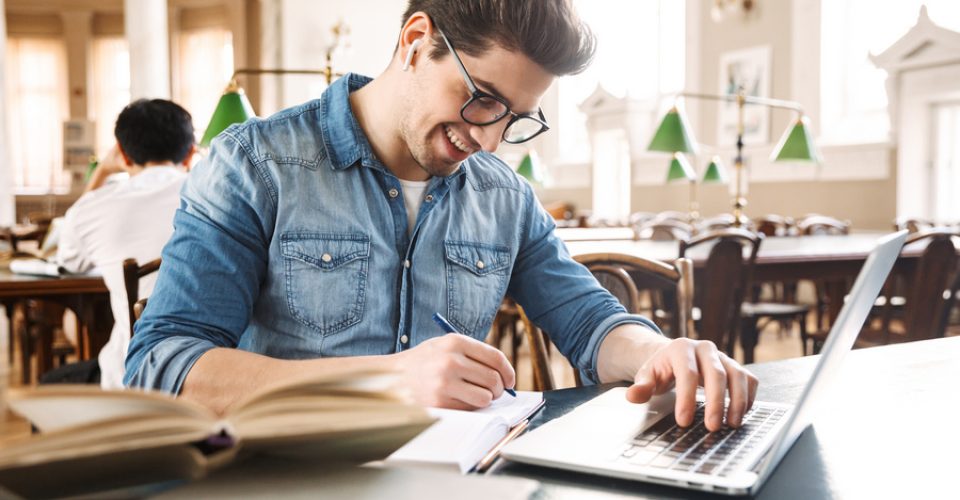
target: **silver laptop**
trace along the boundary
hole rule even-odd
[[[866,261],[845,304],[831,330],[816,367],[796,405],[756,402],[739,429],[726,428],[710,434],[703,425],[703,399],[699,398],[697,416],[692,426],[684,428],[677,426],[673,417],[675,397],[672,392],[641,405],[626,402],[624,388],[612,389],[559,418],[553,420],[510,443],[502,450],[502,456],[512,461],[727,494],[752,494],[758,490],[810,422],[812,409],[855,341],[906,239],[906,230],[883,237]]]

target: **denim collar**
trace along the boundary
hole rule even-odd
[[[321,134],[333,170],[343,170],[355,164],[359,161],[361,165],[389,173],[392,171],[376,157],[366,136],[355,117],[349,102],[349,94],[371,82],[373,78],[353,73],[348,73],[330,85],[321,97]],[[466,162],[462,162],[459,169],[444,180],[449,182],[466,173]]]

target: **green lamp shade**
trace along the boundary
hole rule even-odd
[[[660,151],[673,153],[677,152],[690,153],[696,153],[696,145],[685,119],[675,106],[664,117],[652,139],[647,149],[651,151]]]
[[[675,153],[670,163],[667,178],[667,182],[683,179],[691,181],[696,181],[696,175],[690,163],[687,161],[686,157],[679,153]]]
[[[517,173],[532,184],[541,184],[543,180],[543,172],[541,164],[535,151],[530,150],[521,161],[517,168]]]
[[[782,137],[771,155],[771,160],[779,162],[784,161],[809,162],[821,163],[821,159],[809,131],[809,121],[805,116],[801,116],[792,127]]]
[[[727,183],[727,173],[719,157],[714,156],[710,163],[708,164],[701,182],[707,184],[712,183],[720,183],[724,184]]]
[[[250,103],[242,89],[232,82],[221,97],[200,143],[207,148],[214,137],[234,123],[241,123],[252,117],[256,116]]]

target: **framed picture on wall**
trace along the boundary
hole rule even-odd
[[[719,93],[725,95],[735,95],[741,87],[747,96],[769,97],[771,76],[771,47],[767,45],[722,53],[719,62]],[[748,146],[768,143],[770,139],[769,131],[770,121],[770,107],[747,104],[744,108],[744,144]],[[718,144],[725,146],[736,144],[738,115],[737,105],[733,102],[722,103],[718,122]]]

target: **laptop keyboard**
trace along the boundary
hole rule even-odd
[[[697,407],[693,425],[686,427],[678,427],[672,414],[662,419],[636,436],[633,440],[624,446],[618,459],[636,465],[722,476],[745,468],[744,460],[753,455],[763,439],[786,414],[786,409],[756,405],[745,415],[742,426],[737,429],[727,427],[715,432],[709,432],[704,425],[704,405],[701,401]]]

